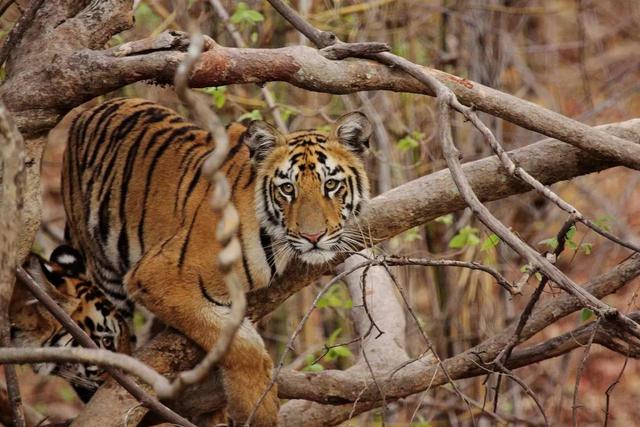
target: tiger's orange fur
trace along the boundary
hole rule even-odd
[[[201,167],[215,145],[211,135],[165,108],[143,100],[117,99],[81,113],[72,123],[63,168],[63,196],[71,242],[85,254],[92,277],[125,312],[130,309],[129,298],[141,303],[167,324],[181,331],[207,350],[213,346],[229,313],[228,293],[216,260],[221,247],[214,236],[219,217],[209,206],[211,185],[201,174]],[[361,156],[368,142],[371,126],[361,113],[353,113],[340,119],[330,134],[314,131],[301,131],[283,135],[265,122],[254,122],[247,127],[235,123],[229,128],[230,150],[223,168],[232,189],[232,200],[240,215],[239,235],[243,256],[233,268],[246,290],[265,286],[294,259],[314,264],[327,262],[341,250],[350,249],[350,237],[343,229],[344,223],[357,214],[368,197],[368,183]],[[270,380],[273,363],[251,322],[245,320],[222,363],[224,383],[228,399],[227,412],[234,421],[243,423]],[[275,387],[258,409],[255,426],[269,426],[277,423],[278,400]]]

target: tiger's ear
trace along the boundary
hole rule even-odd
[[[346,146],[350,150],[358,154],[362,154],[369,146],[369,141],[372,131],[372,126],[367,116],[360,112],[353,112],[344,115],[337,120],[334,130],[334,136],[338,141]]]
[[[244,134],[244,143],[249,147],[252,160],[258,163],[265,159],[271,150],[278,145],[285,144],[285,138],[276,128],[264,121],[256,120],[249,124]]]

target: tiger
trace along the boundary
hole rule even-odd
[[[216,226],[221,216],[210,207],[212,185],[202,173],[202,166],[214,149],[215,143],[211,134],[166,107],[141,99],[114,99],[78,114],[71,123],[63,161],[62,192],[67,221],[68,238],[85,256],[91,277],[124,312],[130,312],[133,302],[141,304],[166,324],[182,332],[207,351],[213,347],[230,312],[230,299],[216,258],[222,248],[216,237]],[[232,201],[241,217],[238,234],[243,255],[232,269],[246,291],[267,286],[295,260],[314,265],[328,263],[340,252],[351,249],[353,236],[344,225],[358,216],[369,197],[369,183],[364,166],[364,154],[368,147],[372,127],[364,113],[352,112],[339,118],[329,132],[305,130],[284,134],[265,121],[254,121],[245,125],[233,122],[227,129],[230,148],[221,169],[229,182]],[[250,321],[245,319],[220,364],[227,401],[225,414],[232,423],[244,423],[270,382],[273,364],[261,338]],[[276,425],[279,405],[276,387],[272,387],[256,410],[254,426]]]
[[[66,245],[62,245],[53,250],[49,262],[34,253],[28,255],[25,266],[27,271],[34,277],[36,281],[70,316],[91,338],[99,348],[128,354],[132,351],[133,338],[130,334],[128,322],[119,313],[116,308],[98,287],[86,278],[84,262],[77,250]],[[24,287],[17,285],[12,298],[10,315],[12,342],[19,347],[79,347],[78,343],[54,317]],[[91,398],[99,386],[103,384],[106,376],[104,370],[95,365],[39,363],[32,365],[35,372],[44,375],[53,374],[68,380],[78,396],[85,404]]]

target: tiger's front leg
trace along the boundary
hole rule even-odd
[[[180,263],[179,254],[171,250],[171,242],[160,247],[151,249],[125,278],[125,284],[128,295],[151,311],[165,323],[185,334],[207,351],[213,347],[218,339],[221,331],[230,314],[230,309],[224,298],[211,295],[204,282],[203,266],[186,260]],[[271,380],[273,364],[261,338],[249,320],[245,319],[221,363],[225,391],[227,398],[227,413],[235,423],[244,423]],[[275,385],[259,407],[252,423],[253,426],[276,426],[279,404]]]

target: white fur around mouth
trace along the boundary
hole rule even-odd
[[[311,264],[318,265],[326,263],[332,260],[335,256],[337,252],[321,249],[313,249],[306,252],[302,253],[298,255],[301,260],[306,263]]]

